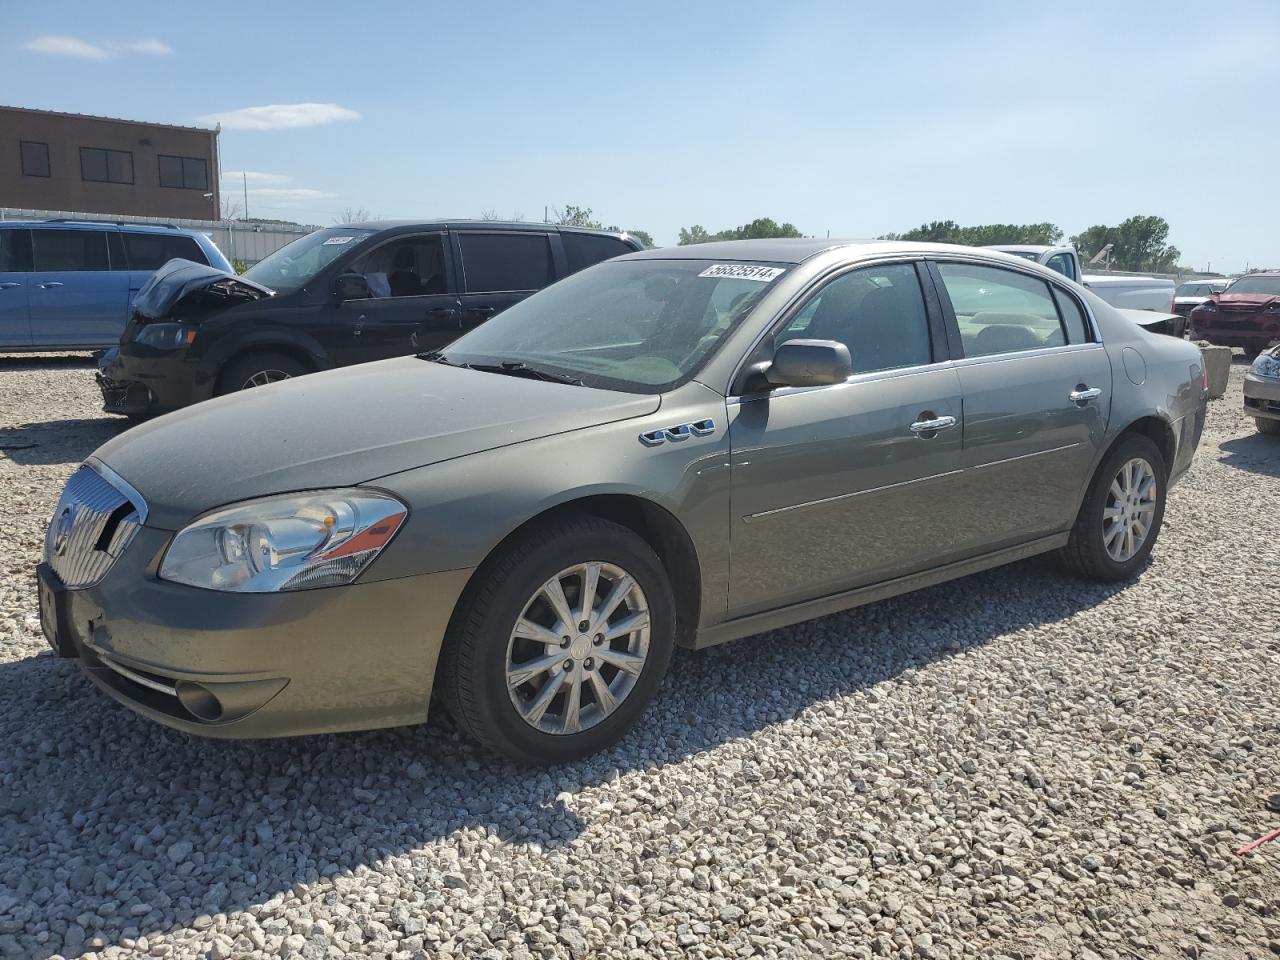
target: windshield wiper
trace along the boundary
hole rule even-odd
[[[426,353],[418,354],[417,357],[427,361],[440,363],[466,369],[470,369],[471,365],[464,362],[451,361],[440,351],[432,351]]]
[[[584,386],[583,381],[574,377],[545,370],[530,366],[521,361],[502,361],[496,364],[470,364],[471,369],[476,370],[576,386]]]

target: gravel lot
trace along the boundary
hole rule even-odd
[[[121,427],[103,415],[84,359],[0,358],[0,925],[0,957],[554,957],[566,956],[1273,957],[1280,952],[1280,840],[1240,858],[1232,850],[1280,825],[1280,544],[1273,525],[1280,496],[1280,442],[1257,436],[1241,408],[1239,362],[1226,399],[1214,403],[1194,470],[1173,492],[1153,565],[1123,589],[1068,581],[1046,561],[1025,562],[921,593],[697,654],[682,651],[642,730],[603,757],[546,772],[517,771],[470,746],[442,715],[424,728],[274,742],[228,743],[193,739],[136,718],[47,651],[38,629],[32,572],[59,489],[78,461]]]

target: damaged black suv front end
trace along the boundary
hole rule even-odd
[[[218,269],[175,258],[156,271],[135,297],[128,324],[117,347],[110,350],[99,360],[97,379],[107,413],[141,417],[170,411],[213,396],[214,372],[206,363],[201,334],[202,323],[212,315],[239,305],[275,296],[271,289]]]

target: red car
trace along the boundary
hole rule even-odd
[[[1272,342],[1280,339],[1280,272],[1259,272],[1238,278],[1221,293],[1214,294],[1190,313],[1193,338],[1204,339],[1215,345],[1243,347],[1247,357],[1255,356]]]

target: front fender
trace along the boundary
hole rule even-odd
[[[330,369],[333,365],[328,353],[314,336],[294,328],[271,322],[268,317],[237,320],[237,327],[252,325],[250,329],[230,331],[219,337],[202,358],[204,367],[215,380],[219,371],[234,357],[250,351],[273,349],[295,353],[306,358],[316,371]]]

